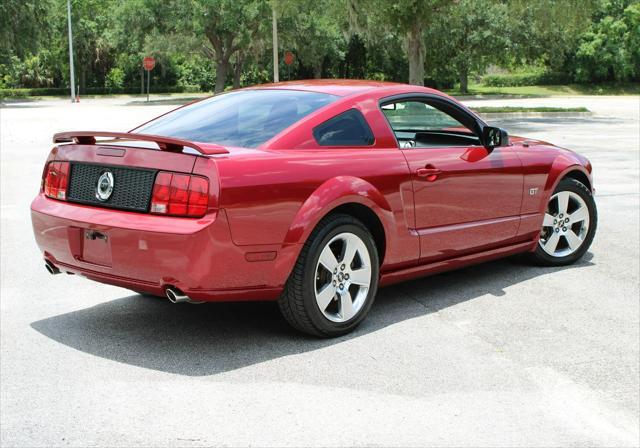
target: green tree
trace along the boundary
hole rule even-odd
[[[12,53],[20,58],[24,57],[27,53],[34,54],[46,43],[51,31],[50,18],[53,5],[52,0],[1,0],[0,5],[0,58],[7,59]]]
[[[71,18],[73,26],[74,50],[74,60],[79,77],[80,92],[85,92],[88,84],[99,86],[104,85],[104,79],[113,63],[113,47],[108,30],[112,29],[114,15],[107,13],[115,8],[117,0],[75,0],[71,2],[72,10]],[[96,10],[102,12],[96,14]]]
[[[509,33],[509,53],[513,65],[532,64],[540,63],[553,70],[559,70],[563,68],[567,60],[575,52],[580,34],[588,28],[595,0],[507,0],[508,10],[508,21],[505,25]]]
[[[427,47],[425,40],[425,31],[436,22],[441,19],[446,7],[450,2],[446,0],[349,0],[349,7],[359,13],[355,14],[355,21],[363,20],[369,40],[379,39],[381,34],[388,31],[402,37],[404,41],[404,46],[409,68],[409,84],[424,85],[426,52],[432,50],[431,46]],[[358,27],[364,26],[358,23]]]
[[[468,79],[471,72],[480,73],[484,72],[489,64],[503,63],[505,53],[508,46],[508,38],[505,26],[507,19],[507,6],[503,3],[490,0],[481,3],[474,0],[460,0],[449,5],[440,20],[425,31],[426,40],[432,48],[427,58],[427,64],[439,79],[447,77],[442,75],[444,70],[438,68],[443,67],[450,72],[455,71],[460,83],[461,92],[468,92]]]
[[[576,80],[581,82],[592,81],[625,81],[640,76],[640,3],[627,0],[603,0],[594,15],[594,20],[589,30],[580,37],[580,44],[576,53],[576,67],[575,72]]]
[[[279,0],[278,5],[280,16],[280,21],[279,25],[280,33],[279,39],[281,47],[293,50],[302,65],[311,67],[314,79],[322,77],[323,64],[328,58],[342,59],[342,50],[345,44],[344,37],[339,28],[335,15],[337,6],[335,0]]]
[[[264,30],[270,11],[266,0],[190,0],[193,10],[193,14],[189,19],[192,23],[192,29],[197,37],[201,36],[206,39],[202,44],[202,49],[206,55],[216,62],[216,75],[215,92],[222,92],[231,66],[231,60],[239,51],[248,46],[251,41],[260,38],[260,32]]]

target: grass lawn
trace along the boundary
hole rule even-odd
[[[636,95],[640,94],[640,83],[631,83],[627,84],[594,84],[590,85],[584,84],[555,85],[535,86],[505,87],[491,87],[478,84],[470,84],[469,89],[469,95],[509,95],[532,96],[602,95]],[[446,93],[457,96],[464,95],[457,89],[447,90]]]
[[[559,107],[516,107],[507,106],[503,107],[473,107],[472,110],[478,113],[510,113],[519,112],[517,113],[526,112],[559,112],[563,113],[572,112],[589,112],[588,108],[582,107],[571,107],[567,108]]]
[[[579,84],[511,87],[491,87],[478,84],[470,84],[469,93],[463,94],[457,88],[443,91],[453,96],[494,95],[502,95],[528,97],[563,96],[586,95],[640,95],[640,83],[629,83],[625,84],[597,84],[585,85]],[[213,94],[209,93],[155,93],[151,95],[157,102],[158,96],[164,99],[169,98],[187,98],[192,99]],[[102,95],[94,94],[92,95],[81,95],[81,99],[108,98],[128,97],[143,101],[147,99],[145,94],[108,94]],[[5,92],[0,88],[0,99],[11,100],[30,100],[60,98],[67,98],[67,95],[61,96],[32,96],[6,97]]]

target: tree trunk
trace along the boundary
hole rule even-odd
[[[81,92],[83,94],[87,93],[86,92],[86,68],[83,66],[80,73],[80,85],[79,92],[76,93],[78,94]]]
[[[243,66],[244,58],[239,55],[238,55],[236,59],[236,61],[234,69],[234,73],[233,88],[236,89],[240,88],[240,80]]]
[[[466,68],[462,68],[459,70],[460,86],[460,91],[463,93],[468,93],[468,71]]]
[[[220,93],[224,91],[227,74],[230,65],[228,59],[221,59],[216,62],[216,80],[214,93]]]
[[[412,26],[407,35],[409,67],[409,84],[424,86],[424,67],[426,51],[423,36],[422,24],[417,20]]]
[[[141,69],[141,94],[144,94],[145,92],[145,70],[143,69]]]
[[[322,62],[317,62],[319,63],[314,64],[313,69],[313,75],[315,79],[320,79],[322,76]]]

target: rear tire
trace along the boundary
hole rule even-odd
[[[319,337],[336,337],[350,332],[362,322],[372,305],[377,292],[379,269],[378,254],[374,239],[368,229],[359,221],[349,215],[337,214],[324,218],[316,227],[304,245],[292,272],[278,301],[281,312],[287,322],[293,327],[302,332]]]
[[[589,248],[594,238],[597,226],[597,211],[595,202],[591,192],[584,184],[572,178],[564,178],[558,185],[550,199],[546,210],[540,239],[532,255],[533,259],[537,264],[547,266],[562,266],[572,264],[581,258]]]

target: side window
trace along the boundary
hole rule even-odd
[[[394,131],[433,131],[456,130],[469,132],[469,130],[458,121],[449,115],[423,102],[415,101],[404,101],[381,106],[383,111]]]
[[[468,146],[477,146],[481,145],[479,138],[471,129],[449,113],[424,102],[415,100],[408,100],[382,104],[381,109],[387,119],[397,139],[400,148],[430,148]]]
[[[317,126],[313,130],[313,135],[318,144],[322,146],[371,146],[374,142],[374,137],[372,132],[363,115],[357,109],[351,109],[340,114]]]

